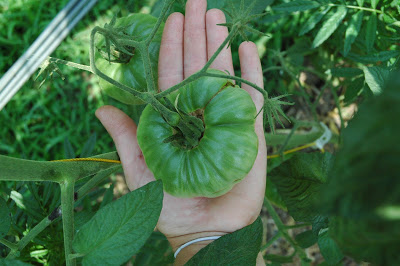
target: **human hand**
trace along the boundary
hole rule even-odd
[[[246,177],[230,191],[224,195],[216,198],[176,198],[164,192],[163,208],[156,228],[167,237],[174,251],[183,244],[198,237],[221,235],[233,232],[250,224],[258,217],[262,206],[264,196],[266,176],[266,148],[263,128],[262,113],[256,119],[255,128],[259,141],[258,155],[252,169]],[[186,17],[179,13],[172,14],[167,20],[163,34],[159,58],[159,90],[165,90],[181,81],[202,68],[228,35],[228,31],[226,27],[216,25],[225,22],[225,17],[222,11],[215,9],[206,12],[207,0],[188,0],[186,7]],[[129,187],[132,191],[156,179],[147,167],[137,142],[136,133],[137,128],[134,122],[123,112],[111,106],[104,106],[97,110],[96,115],[114,140],[123,166],[126,180]],[[241,43],[239,50],[242,77],[263,88],[263,78],[261,66],[256,47],[252,42]],[[210,68],[222,70],[234,74],[231,51],[229,47],[222,51]],[[191,245],[180,252],[176,260],[178,264],[184,263],[199,250],[209,243],[209,240]],[[263,96],[247,85],[243,85],[243,89],[249,92],[259,111],[263,105]]]

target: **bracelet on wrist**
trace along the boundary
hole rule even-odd
[[[222,236],[210,236],[208,237],[204,237],[195,239],[188,242],[179,247],[174,254],[174,258],[176,258],[179,252],[184,248],[190,245],[198,242],[211,240],[215,240],[221,237]]]

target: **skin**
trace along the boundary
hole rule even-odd
[[[164,192],[163,208],[156,228],[167,237],[174,251],[183,244],[198,237],[222,235],[236,231],[252,223],[260,213],[264,198],[266,177],[266,147],[261,113],[256,120],[255,129],[259,139],[259,146],[258,155],[252,169],[244,180],[238,184],[229,193],[217,198],[176,198]],[[180,13],[174,13],[169,16],[164,29],[159,58],[159,89],[164,90],[176,84],[202,68],[229,33],[226,27],[215,25],[226,21],[223,11],[216,9],[206,11],[207,5],[207,0],[188,0],[186,7],[186,18]],[[119,155],[121,159],[128,188],[134,190],[156,179],[147,167],[137,141],[136,134],[137,126],[129,117],[117,108],[110,106],[103,106],[96,111],[96,115],[114,140]],[[263,78],[261,65],[256,46],[251,42],[243,42],[239,48],[239,53],[241,68],[241,76],[263,88]],[[203,241],[184,248],[179,254],[175,262],[176,265],[182,265],[211,241]],[[231,50],[227,47],[217,58],[211,67],[216,69],[227,70],[233,75],[233,68]],[[263,98],[260,93],[245,84],[242,88],[249,92],[258,110],[262,108]],[[265,265],[260,253],[256,265]]]

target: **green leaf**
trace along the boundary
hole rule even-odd
[[[359,78],[355,79],[346,87],[345,96],[345,103],[348,104],[354,102],[357,98],[362,92],[364,88],[365,82],[364,76]]]
[[[362,73],[364,72],[360,69],[356,68],[345,67],[341,67],[343,68],[332,68],[327,70],[326,73],[326,74],[330,74],[335,77],[345,77],[349,78],[364,74]]]
[[[373,93],[375,95],[381,94],[385,85],[385,82],[389,79],[390,73],[390,71],[386,68],[379,66],[375,66],[371,67],[365,67],[363,68],[366,82]]]
[[[316,48],[329,38],[336,30],[342,21],[345,17],[347,13],[347,8],[343,6],[339,6],[336,11],[333,15],[329,17],[329,19],[324,22],[321,29],[320,29],[315,38],[312,45],[312,48]]]
[[[319,234],[320,230],[324,229],[329,227],[329,221],[327,216],[323,215],[318,215],[314,217],[312,221],[312,231],[317,237]]]
[[[389,60],[400,55],[400,51],[383,51],[372,54],[366,55],[357,55],[350,52],[347,56],[347,58],[348,58],[357,62],[358,62],[366,64],[380,62],[380,61],[384,62]]]
[[[10,212],[6,202],[1,196],[0,198],[0,218],[1,216],[0,223],[0,238],[2,238],[7,235],[11,225],[11,221]]]
[[[58,161],[38,161],[19,159],[6,156],[0,155],[0,170],[1,168],[0,180],[5,181],[13,181],[17,180],[32,181],[48,181],[61,182],[66,177],[77,179],[94,174],[106,169],[120,166],[119,164],[107,162],[87,161],[62,162]],[[120,160],[116,152],[112,152],[90,157],[93,158],[99,158],[103,159]]]
[[[113,192],[114,190],[114,184],[111,184],[111,185],[106,191],[104,195],[103,199],[99,208],[100,209],[102,208],[111,202],[112,202],[114,196]]]
[[[344,257],[341,251],[334,240],[328,235],[328,230],[325,231],[318,236],[318,245],[321,253],[328,264],[333,265],[334,265],[341,261]]]
[[[240,266],[255,265],[258,254],[259,253],[262,239],[262,223],[259,216],[254,223],[230,234],[225,235],[211,243],[201,250],[187,262],[186,266],[197,265],[235,265]]]
[[[95,146],[96,140],[96,133],[93,133],[85,144],[81,152],[80,157],[81,158],[86,158],[92,156],[93,151]]]
[[[295,236],[295,239],[299,246],[305,249],[310,247],[316,243],[317,243],[318,239],[318,237],[312,230],[308,230],[308,231],[303,232]]]
[[[235,8],[240,8],[240,5],[242,0],[207,0],[207,9],[215,9],[213,8],[222,9],[228,9],[232,6]],[[269,5],[274,1],[271,0],[255,0],[256,1],[255,5],[253,9],[252,14],[258,13],[262,13],[266,8]],[[245,0],[244,0],[245,2],[245,7],[252,5],[254,0]]]
[[[342,145],[337,154],[334,167],[331,172],[329,181],[322,190],[319,196],[320,206],[326,214],[330,216],[329,233],[335,240],[343,252],[359,261],[367,261],[377,265],[398,265],[400,261],[400,218],[394,211],[399,209],[400,203],[400,181],[397,169],[399,164],[400,152],[399,137],[400,125],[397,121],[400,113],[400,72],[396,72],[389,81],[381,94],[368,99],[361,104],[357,113],[342,133]]]
[[[379,0],[371,0],[371,5],[373,9],[377,9],[376,8],[379,2]]]
[[[83,225],[90,221],[93,216],[94,216],[95,212],[84,210],[74,214],[74,228],[77,233]]]
[[[357,37],[360,31],[362,23],[363,17],[363,11],[359,11],[354,15],[350,18],[349,24],[346,30],[345,36],[344,49],[344,56],[347,56],[351,49],[351,45],[353,44]]]
[[[364,2],[364,0],[356,0],[358,5],[361,7],[363,6]]]
[[[281,196],[278,191],[277,187],[276,186],[270,179],[271,178],[267,178],[266,185],[265,195],[269,201],[275,205],[276,206],[284,210],[287,210],[287,208]],[[270,161],[269,159],[268,162]]]
[[[369,17],[366,27],[366,44],[367,52],[370,52],[372,49],[376,38],[377,24],[377,17],[376,13],[372,13]]]
[[[400,27],[400,21],[394,21],[394,22],[389,25],[392,26]]]
[[[293,263],[293,257],[289,256],[282,256],[274,254],[267,254],[265,258],[267,261],[271,261],[273,263]]]
[[[154,231],[138,254],[134,258],[133,266],[141,266],[145,265],[158,266],[173,265],[174,261],[173,251],[166,237],[162,233]]]
[[[307,21],[301,28],[300,31],[299,36],[301,36],[305,34],[315,28],[315,27],[321,20],[330,9],[330,7],[328,7],[323,10],[324,11],[319,12],[315,12]]]
[[[119,199],[107,205],[98,211],[92,219],[82,227],[74,239],[73,246],[76,253],[85,254],[82,261],[82,265],[119,265],[125,262],[132,256],[137,253],[146,241],[153,231],[157,223],[162,206],[163,191],[161,181],[155,181],[125,195]]]
[[[65,158],[68,159],[76,158],[75,152],[74,151],[72,145],[68,139],[69,138],[65,138],[64,143],[64,148]]]
[[[293,156],[290,160],[285,162],[281,165],[273,170],[269,177],[276,186],[288,209],[290,215],[297,221],[311,221],[318,214],[313,205],[316,200],[317,200],[316,195],[319,191],[322,184],[326,182],[328,173],[331,167],[333,162],[331,154],[327,153],[323,154],[319,153],[314,153],[304,154],[300,153]]]
[[[272,7],[273,10],[283,12],[290,12],[305,11],[307,10],[316,8],[320,6],[320,3],[316,2],[317,1],[301,0],[294,0],[296,1],[291,1],[275,6]]]
[[[0,258],[0,266],[27,266],[32,265],[21,261],[12,259],[8,259]]]

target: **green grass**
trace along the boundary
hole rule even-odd
[[[56,74],[53,80],[46,81],[42,87],[37,89],[42,77],[37,81],[32,81],[36,74],[25,84],[0,113],[0,154],[35,160],[50,160],[64,158],[64,140],[68,138],[78,155],[86,140],[96,131],[97,139],[94,153],[98,154],[115,150],[114,144],[106,131],[94,115],[96,109],[106,104],[111,104],[121,108],[128,113],[131,108],[117,102],[102,93],[98,85],[97,78],[90,74],[64,66],[59,66],[67,79],[63,80]],[[2,0],[0,4],[0,61],[0,75],[4,74],[45,28],[68,1],[34,0],[18,0],[6,1]],[[90,30],[96,25],[102,25],[111,19],[120,7],[125,7],[120,10],[122,15],[127,14],[129,10],[138,11],[147,1],[138,4],[138,1],[100,1],[74,29],[51,56],[83,64],[90,64],[88,55]]]

